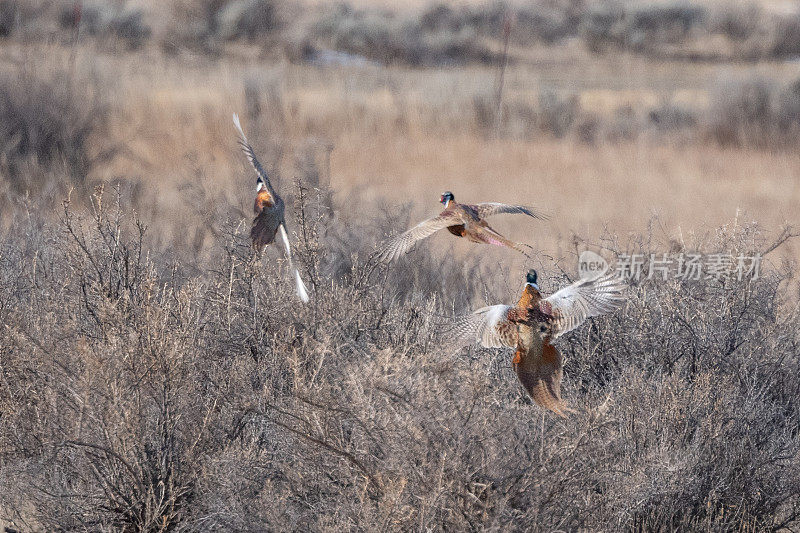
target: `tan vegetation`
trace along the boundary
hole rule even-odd
[[[377,8],[370,2],[289,5],[262,1],[83,2],[80,20],[71,1],[0,0],[0,520],[19,530],[452,530],[765,529],[798,528],[798,374],[795,242],[788,240],[767,255],[762,278],[737,282],[647,281],[632,287],[626,308],[561,338],[565,395],[580,412],[565,421],[541,414],[514,380],[508,353],[481,349],[454,353],[434,331],[456,311],[514,299],[530,266],[542,272],[544,291],[562,285],[575,271],[576,253],[587,247],[613,252],[766,251],[784,225],[795,221],[800,195],[800,62],[800,15],[781,2],[741,3],[550,2]],[[534,265],[493,248],[467,258],[468,244],[436,236],[391,269],[370,269],[365,262],[379,241],[436,210],[443,190],[452,190],[459,200],[531,204],[547,211],[552,222],[497,219],[496,230],[540,250]],[[236,145],[231,113],[239,112],[251,142],[287,202],[287,222],[313,303],[299,306],[277,251],[256,262],[246,246],[255,178]],[[502,98],[497,97],[503,21],[515,15]]]
[[[5,518],[23,530],[346,529],[603,529],[612,523],[621,528],[777,529],[797,522],[798,504],[797,311],[780,312],[776,295],[785,273],[739,282],[645,282],[633,289],[624,312],[594,320],[563,341],[567,395],[580,412],[563,421],[535,409],[512,376],[507,355],[488,351],[455,353],[431,334],[452,304],[459,310],[479,304],[484,290],[497,294],[496,267],[462,270],[451,258],[444,267],[425,254],[383,272],[365,270],[366,238],[315,222],[316,204],[304,204],[298,252],[315,297],[310,306],[299,305],[278,263],[254,262],[243,231],[219,239],[212,263],[147,254],[135,220],[119,212],[113,197],[94,197],[95,217],[81,217],[65,209],[60,224],[22,218],[2,242],[1,312],[3,489],[0,493]],[[752,228],[732,227],[709,242],[686,243],[745,252],[764,245]],[[544,290],[563,284],[561,276],[550,272]],[[648,254],[653,243],[645,241],[634,248]]]

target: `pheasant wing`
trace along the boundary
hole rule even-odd
[[[488,202],[486,203],[480,203],[474,206],[474,207],[481,219],[494,215],[501,214],[524,214],[537,219],[543,220],[547,220],[547,216],[538,210],[532,207],[517,205],[512,205],[494,202]]]
[[[381,262],[388,263],[398,258],[409,251],[413,247],[416,242],[429,236],[438,231],[451,225],[459,223],[460,219],[454,214],[441,215],[424,221],[409,230],[394,237],[384,243],[377,253],[377,259]]]
[[[517,347],[517,326],[508,320],[508,313],[514,307],[506,305],[494,305],[479,309],[470,314],[457,318],[448,331],[449,337],[456,342],[458,348],[469,345],[478,344],[488,348],[511,347]]]
[[[624,292],[626,287],[620,278],[612,274],[590,279],[585,279],[574,283],[539,301],[538,306],[543,319],[551,325],[551,339],[554,339],[577,327],[590,317],[596,316],[614,311],[622,306],[625,300]]]
[[[233,117],[233,122],[239,134],[239,138],[238,143],[257,174],[264,182],[271,194],[275,197],[275,193],[267,173],[258,160],[251,145],[249,143],[242,129],[238,115],[234,112]]]

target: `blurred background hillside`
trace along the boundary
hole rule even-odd
[[[573,235],[596,236],[605,231],[641,231],[657,214],[665,242],[744,217],[773,229],[792,219],[800,197],[800,13],[796,2],[775,0],[679,1],[538,0],[531,2],[394,3],[365,1],[301,3],[260,0],[89,1],[3,0],[0,4],[0,216],[4,228],[25,203],[52,208],[73,188],[72,201],[79,202],[99,183],[119,185],[128,203],[159,232],[160,245],[201,254],[223,221],[249,214],[252,176],[236,146],[230,113],[237,112],[263,161],[290,196],[296,180],[313,187],[330,183],[337,205],[357,205],[366,212],[374,200],[409,207],[413,217],[434,211],[439,192],[449,188],[461,200],[522,202],[544,207],[557,223],[509,232],[513,238],[535,242],[549,254],[560,255],[573,245]]]

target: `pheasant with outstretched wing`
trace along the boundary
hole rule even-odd
[[[428,237],[439,230],[446,229],[452,234],[458,237],[463,237],[472,242],[505,247],[515,250],[529,257],[523,249],[524,244],[511,241],[489,226],[485,219],[486,217],[500,214],[524,214],[533,218],[545,220],[546,216],[530,207],[498,203],[462,204],[455,202],[453,193],[448,191],[442,194],[440,200],[445,208],[439,215],[424,221],[410,229],[386,241],[376,252],[376,258],[381,262],[388,263],[397,259],[412,249],[417,242]]]
[[[242,128],[237,114],[233,114],[233,122],[239,134],[239,144],[256,173],[256,198],[254,204],[254,216],[250,233],[253,248],[259,253],[269,244],[274,243],[277,234],[281,238],[290,269],[293,274],[297,295],[306,304],[309,300],[308,294],[299,272],[292,262],[291,248],[286,230],[285,213],[285,206],[284,202],[274,189],[266,172],[259,162],[252,147],[249,143]]]
[[[561,416],[565,416],[572,411],[562,400],[560,391],[563,372],[561,355],[551,342],[565,333],[577,327],[589,318],[612,312],[625,303],[625,285],[617,276],[609,275],[578,281],[545,298],[539,293],[536,270],[529,270],[522,295],[516,306],[496,305],[482,308],[470,314],[457,318],[448,330],[448,336],[456,341],[457,345],[479,344],[488,348],[507,347],[515,349],[512,365],[522,385],[535,403]]]

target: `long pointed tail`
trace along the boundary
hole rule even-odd
[[[523,250],[522,248],[523,246],[528,248],[531,250],[535,250],[533,247],[524,243],[513,243],[513,244],[512,248],[517,251],[521,253],[529,259],[533,260],[534,258]]]
[[[279,232],[284,244],[287,257],[289,261],[289,265],[294,275],[297,295],[303,303],[309,303],[309,297],[305,286],[301,278],[299,271],[294,267],[291,255],[291,249],[289,243],[288,236],[285,229],[284,224],[279,224]]]
[[[532,249],[532,247],[524,244],[513,242],[497,232],[497,231],[489,227],[484,227],[480,233],[479,239],[488,244],[498,246],[510,248],[523,254],[529,259],[533,260],[533,257],[531,256],[522,249],[522,246],[527,246]]]

